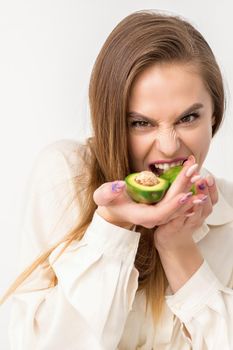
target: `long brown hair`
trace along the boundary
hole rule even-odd
[[[150,65],[163,62],[168,64],[179,63],[190,64],[197,68],[212,99],[214,109],[215,123],[213,127],[213,136],[217,131],[222,121],[225,108],[224,91],[221,73],[212,51],[203,36],[189,23],[180,17],[167,15],[151,11],[140,11],[132,14],[123,19],[110,34],[103,46],[96,60],[90,80],[89,93],[90,108],[93,130],[93,137],[88,140],[86,147],[88,151],[84,157],[86,172],[76,179],[77,199],[82,202],[80,206],[81,210],[78,225],[59,242],[39,257],[18,278],[3,297],[2,302],[32,273],[37,266],[47,261],[50,254],[61,242],[66,242],[57,259],[72,241],[81,239],[92,219],[96,206],[92,198],[94,190],[105,182],[124,178],[130,171],[127,142],[127,127],[126,116],[131,87],[137,75]],[[139,289],[145,290],[147,301],[151,307],[155,321],[159,320],[163,308],[165,291],[168,284],[159,256],[153,244],[153,230],[137,227],[137,230],[141,232],[141,236],[135,261],[135,265],[139,272]],[[57,284],[57,279],[50,265],[52,274],[51,287]],[[81,193],[85,193],[85,201],[82,201]],[[85,183],[81,180],[88,174]],[[80,191],[80,183],[84,185]]]

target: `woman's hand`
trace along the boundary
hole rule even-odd
[[[129,228],[133,225],[140,225],[149,228],[166,224],[172,220],[184,216],[194,205],[192,202],[192,195],[189,191],[192,185],[191,181],[194,177],[194,180],[198,179],[196,172],[197,166],[194,157],[191,156],[176,179],[163,199],[158,203],[154,205],[141,204],[133,201],[128,195],[125,189],[125,185],[124,181],[121,181],[106,183],[99,187],[94,193],[93,197],[95,202],[98,206],[97,210],[98,214],[108,221],[119,226]]]
[[[196,185],[196,190],[197,194],[190,199],[190,203],[192,203],[192,207],[188,211],[183,213],[177,217],[171,220],[167,223],[160,225],[155,232],[154,240],[156,248],[161,252],[164,251],[170,251],[180,249],[184,247],[193,243],[192,236],[194,231],[199,228],[210,214],[212,212],[213,206],[218,201],[218,196],[216,187],[215,182],[212,176],[208,175],[206,179],[201,179],[197,180]]]
[[[181,288],[198,269],[200,267],[204,260],[196,244],[193,240],[192,236],[195,230],[199,228],[203,223],[207,216],[211,213],[213,205],[217,202],[218,196],[216,186],[212,176],[208,175],[206,179],[201,179],[197,181],[196,186],[197,195],[193,196],[191,200],[193,204],[192,208],[187,212],[171,220],[166,224],[161,225],[155,230],[154,237],[155,246],[157,249],[166,275],[171,289],[174,293]]]

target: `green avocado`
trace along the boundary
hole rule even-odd
[[[162,174],[161,173],[160,178],[162,178],[168,181],[169,181],[169,186],[171,186],[171,185],[174,181],[182,169],[182,168],[181,164],[180,166],[176,166],[169,169]],[[193,185],[190,190],[193,194],[196,194],[195,187],[195,185]]]
[[[158,177],[157,178],[159,182],[155,185],[151,186],[147,186],[140,184],[139,183],[135,181],[135,178],[141,173],[133,173],[128,175],[125,179],[127,191],[131,198],[137,202],[149,204],[155,203],[161,200],[169,186],[169,181],[166,180]]]
[[[134,173],[130,174],[125,178],[126,186],[127,191],[131,198],[137,202],[141,203],[152,204],[158,202],[162,199],[166,192],[178,175],[182,168],[182,166],[176,166],[169,169],[159,176],[157,179],[159,182],[155,185],[143,185],[134,180],[141,173]],[[195,195],[195,188],[194,184],[190,190]]]
[[[180,172],[182,170],[182,166],[180,165],[181,166],[176,166],[171,168],[167,170],[162,174],[161,173],[160,178],[162,178],[168,181],[169,181],[169,185],[171,185],[174,180],[175,180],[177,176]]]

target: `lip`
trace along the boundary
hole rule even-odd
[[[178,157],[180,158],[176,158],[171,160],[157,160],[155,161],[150,163],[149,166],[153,166],[155,164],[162,164],[167,163],[169,164],[174,163],[180,161],[184,161],[188,159],[188,157]]]

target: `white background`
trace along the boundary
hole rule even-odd
[[[0,161],[0,221],[1,233],[0,256],[0,295],[16,276],[16,265],[20,235],[21,214],[24,201],[24,195],[32,165],[38,152],[46,145],[56,140],[65,138],[84,139],[89,133],[89,124],[87,94],[90,71],[100,48],[113,27],[124,17],[135,10],[150,9],[161,9],[180,14],[189,19],[203,34],[209,42],[222,69],[227,91],[228,104],[225,124],[214,141],[205,165],[218,176],[223,176],[232,181],[233,164],[232,159],[233,133],[232,105],[230,93],[233,89],[233,42],[231,38],[232,28],[232,2],[225,0],[218,1],[208,0],[202,1],[173,0],[169,1],[129,0],[116,1],[106,0],[13,0],[0,0]],[[11,302],[9,301],[0,308],[0,347],[4,350],[8,350],[7,327]]]

